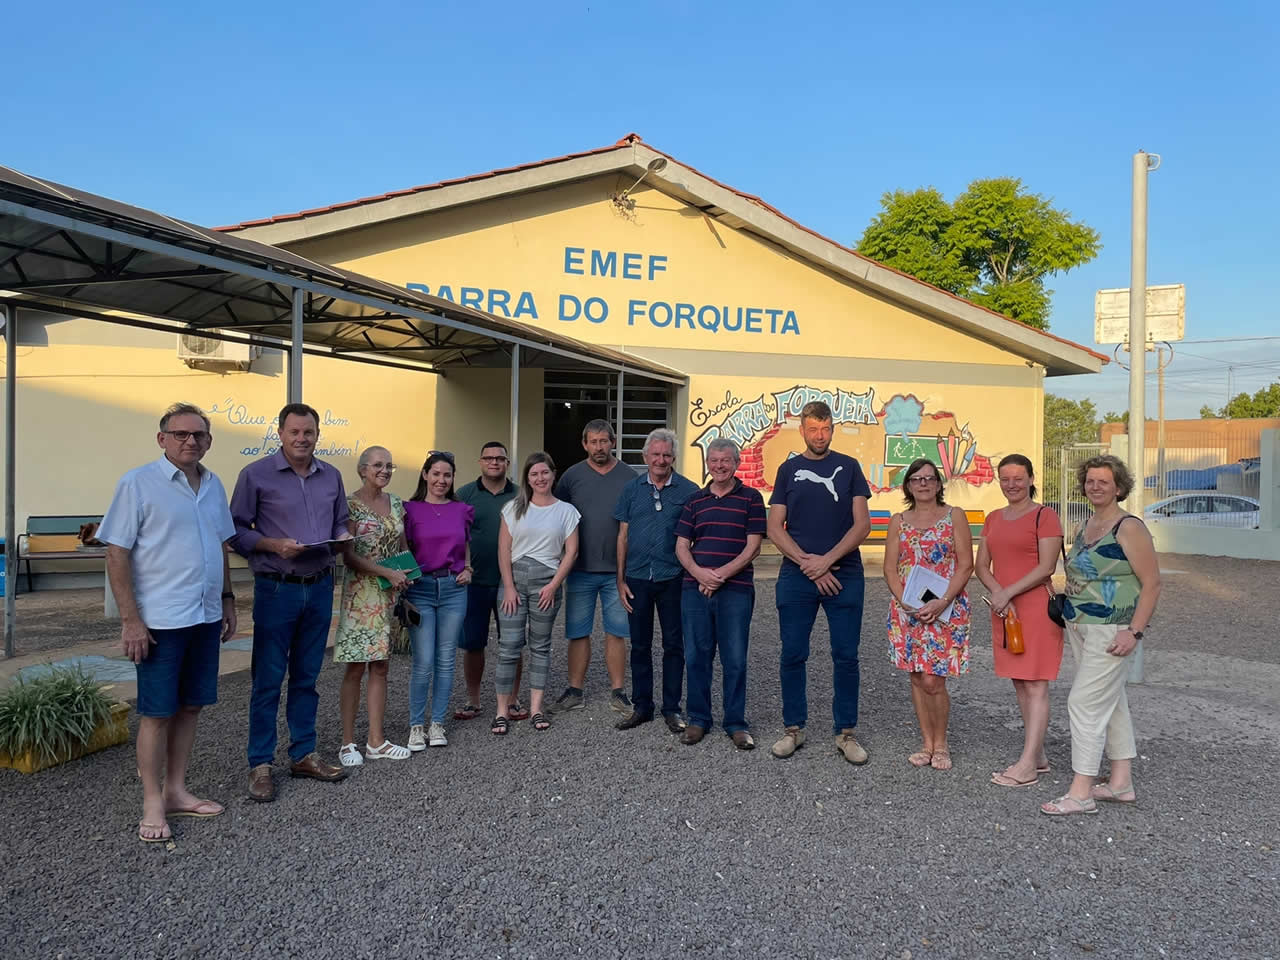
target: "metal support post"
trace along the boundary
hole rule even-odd
[[[512,344],[510,400],[511,434],[510,439],[509,462],[515,470],[519,470],[517,454],[519,427],[520,375],[520,344]]]
[[[4,653],[6,659],[16,656],[16,589],[19,579],[17,573],[18,557],[16,525],[16,419],[17,307],[11,301],[4,305],[5,313],[4,333],[6,358],[5,381],[5,550]]]
[[[623,391],[624,387],[624,371],[619,370],[617,374],[616,391],[615,422],[616,448],[618,459],[622,460],[624,411]]]
[[[1165,412],[1164,408],[1165,392],[1165,350],[1160,346],[1157,350],[1158,401],[1157,440],[1157,471],[1156,494],[1157,499],[1164,499],[1168,494],[1166,468],[1165,435]]]
[[[291,341],[288,362],[288,403],[302,403],[302,384],[304,309],[304,291],[294,287],[292,306]]]
[[[1148,190],[1148,174],[1160,165],[1160,157],[1140,151],[1132,157],[1131,272],[1129,314],[1130,379],[1129,388],[1128,458],[1130,470],[1135,479],[1135,485],[1125,503],[1126,510],[1141,517],[1145,498],[1145,354],[1147,335],[1146,317]],[[1144,672],[1142,643],[1140,640],[1131,660],[1129,682],[1139,683],[1143,681]]]

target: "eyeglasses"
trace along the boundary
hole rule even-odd
[[[452,452],[440,450],[430,450],[428,454],[429,457],[433,457],[438,456],[450,463],[451,465],[455,463],[454,455]]]
[[[211,442],[211,434],[207,431],[165,430],[161,432],[171,435],[174,440],[180,444],[185,444],[188,440],[193,439],[199,446]]]
[[[929,475],[927,476],[915,476],[909,479],[909,483],[921,486],[923,486],[938,482],[939,478],[935,475]]]
[[[655,486],[651,486],[653,497],[655,511],[660,512],[663,508],[660,498],[660,490]]]
[[[508,457],[504,455],[486,455],[479,458],[482,462],[495,464],[508,462]]]
[[[376,472],[380,472],[384,470],[389,473],[394,473],[397,468],[395,464],[391,462],[372,462],[365,465]]]

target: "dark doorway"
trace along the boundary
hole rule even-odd
[[[560,473],[586,456],[581,442],[583,431],[587,423],[594,419],[606,419],[609,413],[609,405],[605,402],[548,400],[545,407],[544,420],[544,450],[551,455]]]

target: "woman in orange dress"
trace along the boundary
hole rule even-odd
[[[1057,678],[1063,654],[1063,630],[1048,615],[1049,587],[1064,537],[1057,512],[1035,502],[1034,470],[1030,460],[1021,454],[1009,454],[998,463],[998,479],[1009,506],[987,515],[976,562],[976,575],[990,593],[995,673],[1012,680],[1024,723],[1024,746],[1021,756],[1003,771],[992,774],[992,784],[1009,787],[1025,787],[1038,783],[1038,775],[1050,770],[1044,744],[1049,714],[1048,683]],[[1022,625],[1025,652],[1016,656],[1004,646],[1004,612],[1011,603]]]

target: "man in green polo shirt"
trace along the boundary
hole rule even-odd
[[[500,440],[483,444],[480,456],[480,477],[456,490],[457,499],[473,507],[476,515],[471,529],[470,552],[473,575],[468,588],[467,609],[461,643],[468,702],[454,714],[456,720],[472,719],[480,713],[480,685],[483,676],[490,621],[497,617],[501,580],[498,564],[498,539],[502,507],[516,495],[517,488],[507,477],[509,462],[507,448]],[[523,663],[517,663],[508,720],[520,720],[528,717],[518,698]]]

